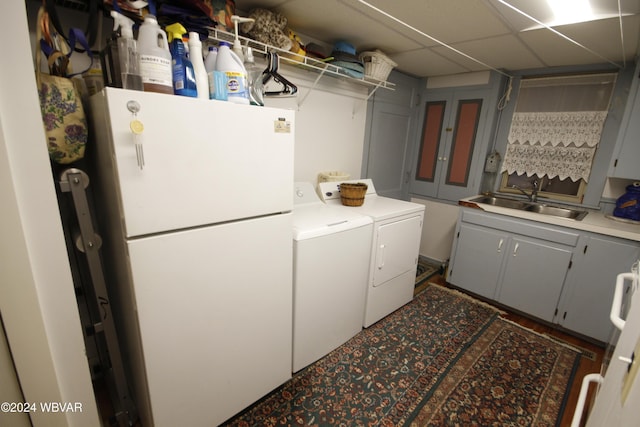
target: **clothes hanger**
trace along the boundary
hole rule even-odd
[[[274,52],[268,52],[268,65],[264,72],[262,77],[264,85],[272,79],[277,83],[282,84],[282,89],[279,91],[265,91],[263,96],[280,97],[288,97],[295,96],[298,90],[296,86],[278,73],[278,55]]]

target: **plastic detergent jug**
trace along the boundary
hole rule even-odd
[[[189,49],[189,57],[193,66],[195,77],[198,98],[209,99],[209,84],[202,53],[202,45],[198,32],[190,32],[189,35],[188,45]]]
[[[218,53],[216,61],[216,71],[220,71],[226,74],[226,92],[228,100],[237,103],[246,104],[250,104],[247,80],[247,73],[242,61],[230,48],[230,43],[225,42],[221,42],[218,49]]]
[[[186,33],[186,29],[179,23],[174,23],[166,27],[172,59],[172,73],[174,93],[177,95],[193,97],[197,97],[197,89],[194,71],[192,63],[187,57],[185,46],[182,40],[182,36]]]
[[[154,15],[149,14],[145,18],[143,23],[140,27],[138,35],[138,49],[140,65],[140,71],[145,91],[173,94],[171,54],[169,50],[166,34],[160,27]]]

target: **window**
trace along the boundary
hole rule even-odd
[[[593,161],[607,114],[617,75],[608,73],[523,79],[509,135],[506,153],[502,168],[501,192],[519,192],[514,185],[529,191],[537,180],[540,197],[576,202],[581,202],[586,189]]]

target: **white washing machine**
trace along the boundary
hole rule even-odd
[[[374,221],[365,312],[363,324],[366,328],[412,300],[413,296],[425,206],[420,204],[379,196],[376,191],[371,179],[344,181],[366,183],[368,187],[363,206],[356,207],[343,206],[340,199],[339,182],[327,182],[319,183],[319,195],[328,206],[340,206],[343,210],[370,216]]]
[[[373,222],[368,216],[326,205],[318,197],[312,183],[303,182],[294,184],[293,238],[293,373],[298,371],[321,358],[344,343],[362,330],[362,318],[364,311]]]

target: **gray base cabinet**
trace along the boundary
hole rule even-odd
[[[572,257],[572,248],[546,241],[515,235],[511,240],[506,254],[507,260],[504,267],[504,274],[497,299],[501,303],[544,320],[552,321],[555,314],[555,310]]]
[[[543,320],[602,342],[608,341],[612,324],[608,321],[616,275],[630,270],[632,264],[640,255],[640,243],[562,227],[490,213],[475,209],[461,208],[451,255],[448,282],[470,292]]]
[[[617,274],[630,271],[632,264],[640,258],[640,243],[606,236],[594,235],[584,235],[579,244],[574,259],[574,266],[568,274],[565,294],[560,306],[558,316],[558,323],[566,328],[597,339],[604,342],[608,341],[613,330],[609,317],[615,283]]]
[[[506,248],[505,243],[508,238],[508,234],[497,230],[483,227],[469,223],[460,223],[456,240],[461,243],[457,245],[457,249],[450,265],[448,281],[478,295],[491,299],[496,299],[496,291]]]

